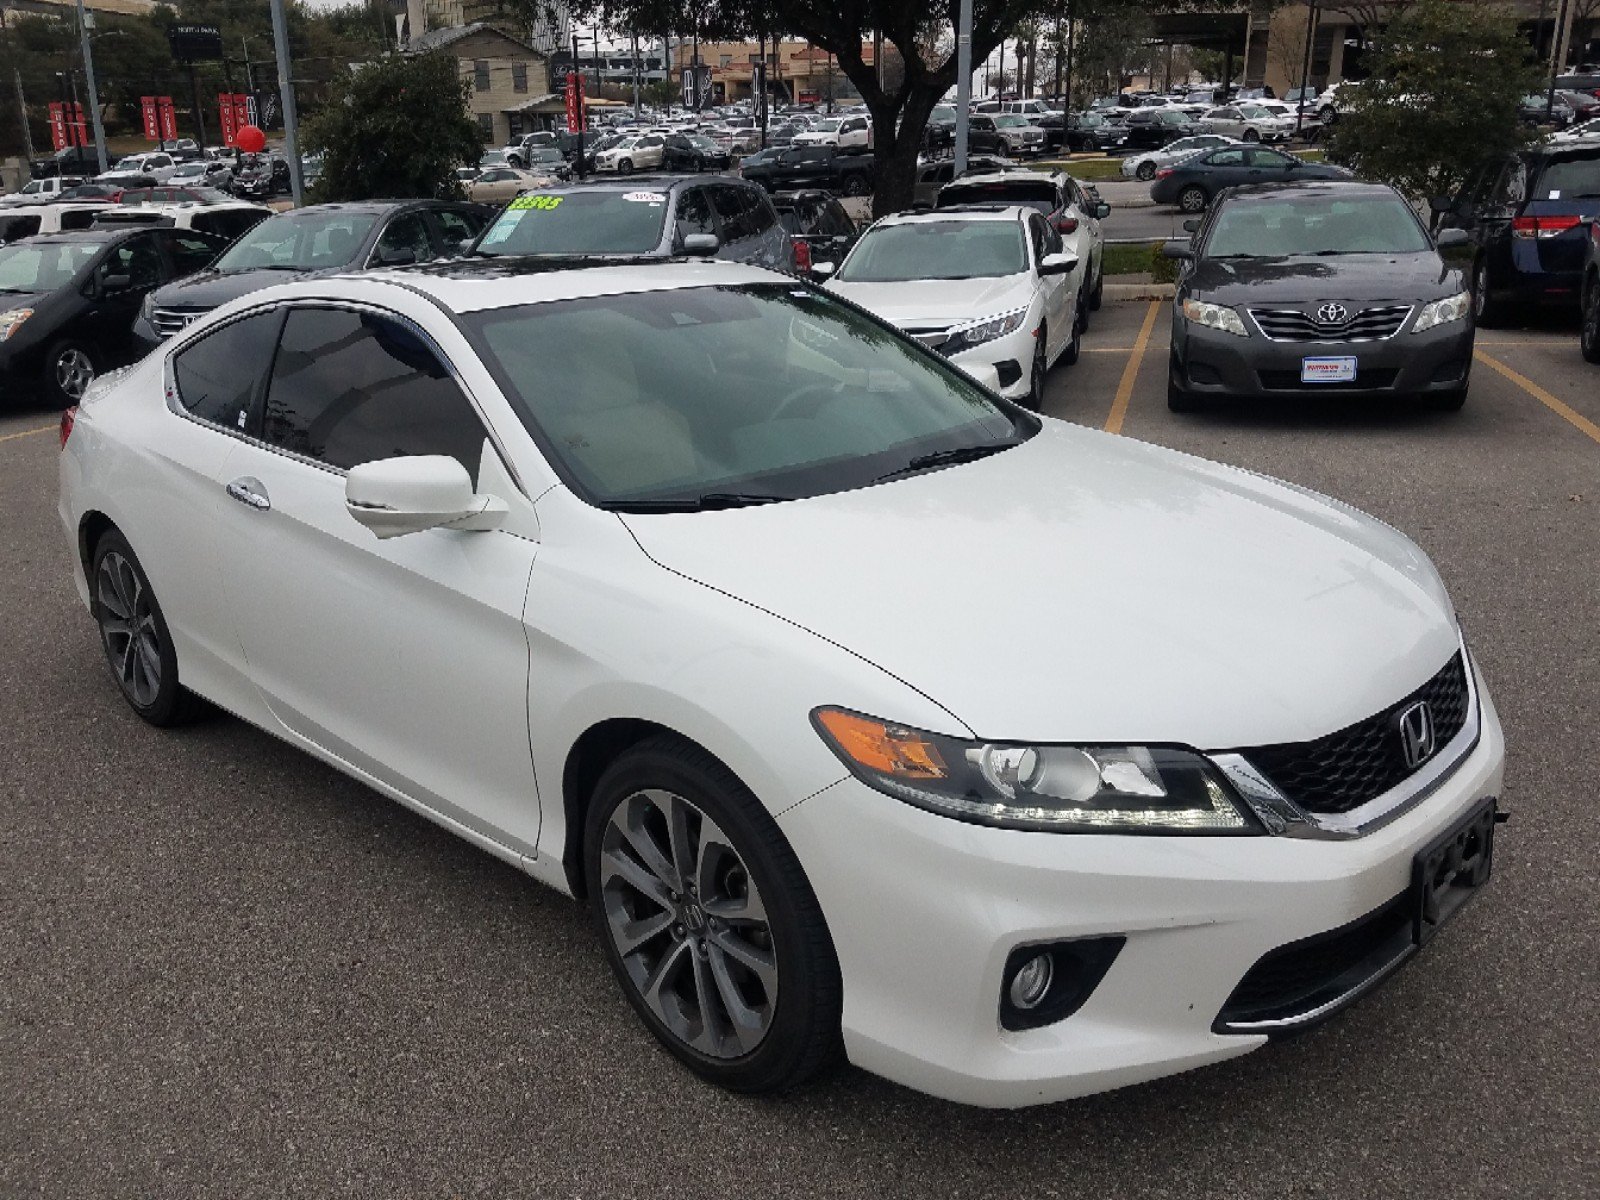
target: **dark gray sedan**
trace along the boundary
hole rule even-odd
[[[1350,182],[1258,186],[1224,193],[1189,242],[1168,242],[1165,253],[1183,262],[1174,307],[1168,399],[1173,411],[1194,411],[1217,399],[1246,396],[1288,400],[1316,396],[1419,399],[1435,408],[1459,410],[1467,394],[1474,342],[1471,296],[1462,273],[1443,259],[1438,249],[1467,241],[1460,231],[1447,231],[1435,242],[1410,206],[1388,186]]]
[[[1259,146],[1226,146],[1158,170],[1151,191],[1151,197],[1157,204],[1175,204],[1186,213],[1202,213],[1217,194],[1228,187],[1270,183],[1353,178],[1352,173],[1341,167],[1308,162],[1287,153]]]

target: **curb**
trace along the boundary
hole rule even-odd
[[[1175,285],[1168,283],[1115,283],[1115,276],[1110,276],[1104,284],[1104,296],[1106,300],[1120,302],[1143,301],[1160,301],[1174,299],[1176,290]]]

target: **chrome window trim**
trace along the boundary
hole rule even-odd
[[[283,309],[306,308],[331,308],[375,314],[401,323],[419,336],[444,366],[449,377],[467,400],[508,475],[524,497],[532,499],[529,489],[479,400],[449,356],[445,353],[431,334],[410,317],[370,301],[318,298],[286,298],[258,305],[234,314],[192,337],[184,337],[193,327],[193,323],[167,342],[162,366],[164,398],[169,411],[202,427],[222,433],[241,442],[342,477],[348,475],[348,470],[285,448],[246,433],[199,417],[182,405],[175,375],[174,358],[189,347],[243,319]],[[170,344],[179,337],[184,339],[180,345]]]
[[[1361,837],[1390,823],[1434,793],[1477,748],[1483,727],[1476,667],[1463,639],[1459,644],[1468,690],[1468,711],[1461,730],[1422,767],[1400,783],[1344,814],[1322,814],[1310,812],[1282,794],[1244,755],[1236,752],[1218,753],[1209,756],[1271,834],[1325,840],[1345,840]]]

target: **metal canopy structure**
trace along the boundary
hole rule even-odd
[[[1231,48],[1235,53],[1242,54],[1246,48],[1251,20],[1247,13],[1172,13],[1154,15],[1151,42],[1193,45],[1202,48],[1226,51]]]

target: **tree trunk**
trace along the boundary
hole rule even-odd
[[[876,177],[873,204],[873,217],[880,217],[909,207],[913,199],[917,162],[929,115],[948,86],[923,80],[913,84],[908,82],[900,96],[886,97],[868,106],[872,109]],[[903,106],[894,102],[904,97]]]

